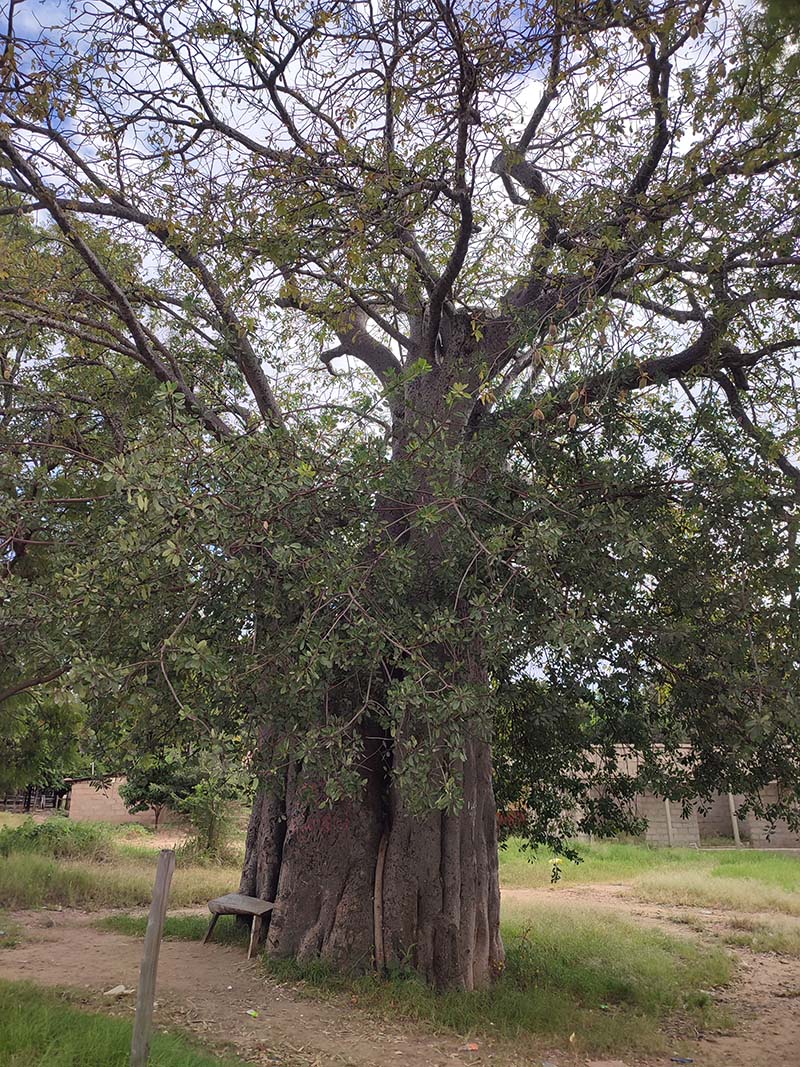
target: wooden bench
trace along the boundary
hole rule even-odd
[[[236,893],[231,893],[209,901],[208,906],[212,916],[208,929],[203,940],[203,945],[209,940],[218,918],[223,915],[246,916],[252,916],[251,932],[247,956],[247,960],[251,959],[259,940],[263,916],[274,908],[275,903]]]

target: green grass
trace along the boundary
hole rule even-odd
[[[165,940],[202,940],[208,927],[210,916],[181,915],[166,917],[163,936]],[[98,928],[130,936],[143,937],[147,924],[147,915],[116,914],[99,919],[95,924]],[[219,918],[212,935],[214,942],[226,944],[247,943],[249,938],[249,927],[236,922],[233,916]]]
[[[772,911],[800,917],[800,894],[776,886],[765,880],[743,876],[729,877],[716,871],[685,871],[659,872],[643,876],[636,881],[633,891],[638,898],[658,903],[688,907],[704,907],[748,911]]]
[[[534,1035],[565,1041],[575,1034],[575,1048],[589,1052],[658,1051],[665,1047],[659,1025],[672,1013],[688,1013],[708,1023],[728,1025],[728,1020],[715,1008],[708,989],[728,983],[733,968],[730,959],[721,949],[705,947],[615,918],[549,905],[527,908],[527,918],[511,917],[502,924],[507,956],[505,972],[488,991],[435,993],[413,976],[344,978],[321,966],[302,967],[291,961],[265,961],[271,973],[278,978],[303,981],[308,987],[325,993],[340,992],[356,997],[361,1005],[388,1015],[450,1028],[464,1035],[497,1035],[515,1040]]]
[[[711,871],[713,877],[746,879],[792,892],[800,892],[800,854],[770,854],[766,852],[748,851],[727,851],[713,856],[714,861]]]
[[[73,822],[64,817],[54,816],[40,822],[28,818],[17,825],[3,827],[0,831],[0,856],[7,856],[11,852],[29,852],[61,859],[83,859],[92,862],[111,862],[115,855],[113,835],[110,827],[103,824],[87,822]]]
[[[60,860],[30,852],[11,852],[8,856],[0,857],[0,899],[7,908],[27,908],[58,905],[69,907],[145,907],[151,902],[157,852],[135,859],[121,856],[113,863],[97,863]],[[180,866],[176,869],[170,892],[170,904],[174,907],[203,903],[212,898],[236,889],[240,874],[239,868]]]
[[[789,895],[800,892],[800,856],[752,851],[709,851],[609,842],[578,846],[584,861],[577,864],[563,859],[559,864],[560,880],[554,887],[593,883],[617,883],[634,885],[638,894],[647,899],[688,906],[755,907],[761,895],[766,909],[786,910],[795,915]],[[510,839],[507,848],[500,852],[500,874],[502,886],[509,888],[542,888],[550,886],[554,855],[547,850],[531,853],[523,848],[519,839]]]
[[[130,1055],[131,1022],[76,1009],[69,1001],[69,996],[44,990],[34,985],[0,981],[0,1067],[127,1067]],[[243,1060],[214,1057],[198,1049],[180,1035],[157,1032],[153,1035],[149,1067],[243,1067]]]
[[[54,816],[41,822],[15,817],[7,818],[0,830],[0,899],[8,908],[26,908],[43,906],[126,907],[146,906],[150,903],[158,852],[152,831],[135,824],[113,827],[100,823],[71,822],[63,817]],[[241,857],[237,855],[230,864],[204,860],[191,851],[179,850],[170,896],[171,906],[178,907],[201,903],[236,888],[240,879]]]
[[[576,845],[583,861],[577,863],[564,859],[559,862],[560,877],[558,885],[568,885],[592,883],[628,883],[641,874],[654,870],[696,867],[705,854],[693,849],[671,849],[617,842]],[[500,853],[500,876],[502,885],[509,888],[539,888],[551,885],[554,856],[550,850],[543,848],[533,852],[524,848],[520,838],[510,838]]]
[[[344,976],[321,964],[299,965],[292,961],[263,960],[266,967],[277,979],[302,982],[308,990],[321,994],[354,996],[360,1005],[381,1014],[452,1029],[461,1034],[492,1034],[514,1039],[536,1035],[566,1040],[574,1031],[577,1047],[596,1052],[634,1049],[655,1050],[660,1048],[659,1022],[674,1012],[687,1012],[705,1019],[720,1021],[707,990],[729,981],[733,964],[721,949],[694,946],[691,942],[608,915],[566,908],[555,901],[507,909],[502,927],[508,958],[503,976],[489,990],[470,993],[456,992],[437,994],[412,975],[396,975],[386,981],[370,976]],[[204,916],[175,916],[167,919],[165,937],[200,941],[208,925]],[[117,915],[99,920],[97,926],[142,937],[146,917]],[[238,940],[244,936],[232,922],[219,940]]]

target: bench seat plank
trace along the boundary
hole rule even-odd
[[[236,893],[231,893],[209,901],[208,906],[210,913],[217,915],[224,915],[228,914],[248,916],[262,916],[274,908],[274,903],[260,899]]]
[[[225,915],[245,916],[252,917],[251,930],[247,959],[251,959],[258,945],[261,931],[263,916],[274,908],[275,903],[236,893],[231,893],[212,900],[208,902],[208,908],[212,915],[211,921],[203,941],[204,945],[209,940],[219,917]]]

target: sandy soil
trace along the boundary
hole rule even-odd
[[[166,941],[161,949],[156,1025],[179,1025],[215,1048],[228,1046],[253,1063],[271,1067],[379,1067],[392,1063],[407,1067],[466,1067],[469,1063],[501,1067],[539,1067],[543,1061],[561,1067],[652,1067],[671,1064],[670,1055],[649,1059],[587,1059],[568,1050],[529,1045],[523,1047],[478,1039],[478,1051],[465,1049],[467,1038],[376,1020],[352,1004],[303,998],[296,990],[265,977],[257,961],[245,961],[241,947]],[[735,1034],[693,1035],[675,1031],[675,1040],[696,1036],[689,1054],[697,1067],[800,1067],[800,960],[740,950],[741,964],[734,985],[716,998],[740,1022]],[[116,985],[137,986],[141,941],[93,928],[98,912],[66,911],[20,911],[11,917],[24,929],[24,938],[15,948],[0,950],[0,977],[75,987],[86,992],[88,1003],[110,1005],[103,991]],[[573,900],[577,906],[608,910],[700,940],[729,923],[732,913],[692,908],[707,933],[674,922],[687,910],[632,902],[623,886],[596,886],[542,890],[506,890],[503,897],[511,904]],[[111,1000],[114,1012],[132,1014],[134,996]],[[246,1014],[250,1009],[258,1012],[256,1019]]]

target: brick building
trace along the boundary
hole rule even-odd
[[[127,809],[119,791],[126,781],[125,776],[114,776],[100,784],[90,777],[67,779],[69,790],[65,806],[70,818],[80,821],[93,821],[114,824],[137,823],[151,828],[155,826],[155,814],[153,809],[134,814]],[[173,825],[179,821],[175,813],[165,809],[162,813],[159,822],[159,827],[168,824]]]

